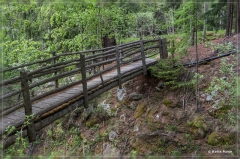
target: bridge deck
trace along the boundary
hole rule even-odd
[[[58,92],[46,97],[32,103],[32,108],[34,116],[39,116],[50,111],[59,106],[83,94],[82,84],[80,83],[64,90],[60,92]],[[17,127],[21,126],[24,122],[25,118],[24,108],[20,108],[20,109],[16,111],[6,115],[0,120],[0,133],[3,134],[3,131],[9,126],[13,126]],[[127,65],[121,66],[121,75],[122,75],[132,70],[141,70],[142,68],[142,61],[140,60],[138,61],[137,61]],[[88,91],[98,87],[98,86],[102,84],[101,77],[97,77],[87,81],[87,87]],[[102,76],[104,83],[110,81],[108,80],[117,79],[118,74],[117,73],[117,69],[116,69],[114,70],[113,70],[103,74]],[[151,59],[147,58],[146,61],[146,65],[148,65],[157,61],[156,59]]]

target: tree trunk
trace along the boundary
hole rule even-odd
[[[191,18],[190,23],[191,28],[190,26],[191,34],[191,38],[190,36],[191,42],[191,46],[194,46],[194,30],[195,32],[194,26]]]
[[[174,8],[173,6],[172,13],[172,34],[175,34],[174,19]]]
[[[202,43],[204,43],[206,39],[206,32],[207,28],[206,24],[207,18],[205,18],[204,21],[203,32]],[[206,13],[207,9],[207,4],[208,3],[204,2],[204,13]]]
[[[108,35],[105,35],[102,39],[102,46],[103,48],[113,46],[117,45],[116,44],[116,38],[115,37],[109,38]]]
[[[234,5],[235,4],[231,3],[230,17],[230,36],[232,34],[233,24],[233,15]]]
[[[236,13],[235,11],[235,34],[240,33],[239,24],[240,26],[240,4],[239,0],[235,0],[237,1],[235,9]]]
[[[228,0],[227,7],[227,20],[226,24],[227,22],[226,28],[226,32],[225,36],[230,36],[232,32],[232,25],[233,19],[232,21],[233,17],[233,2],[232,4],[231,0]]]

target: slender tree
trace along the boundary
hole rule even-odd
[[[232,0],[228,0],[227,3],[227,18],[226,25],[227,23],[226,28],[226,32],[225,36],[230,36],[232,34],[232,30],[233,18],[233,5]]]
[[[235,10],[235,34],[240,33],[239,24],[240,26],[240,4],[239,0],[236,0],[235,7],[236,5]]]
[[[196,71],[197,75],[196,79],[197,77],[196,82],[196,109],[198,112],[199,108],[199,100],[198,102],[199,94],[199,84],[198,69],[198,59],[199,61],[198,54],[198,46],[197,42],[198,42],[197,38],[198,22],[198,15],[196,10],[195,12],[195,37],[196,35],[195,39],[196,53]],[[195,11],[197,7],[195,4]]]
[[[207,21],[207,17],[205,17],[204,20],[203,28],[203,32],[202,43],[204,43],[206,39],[206,33],[207,27],[206,23]],[[206,13],[207,9],[207,2],[204,2],[204,15]]]

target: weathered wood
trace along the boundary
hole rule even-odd
[[[145,40],[143,41],[145,45],[147,43],[158,42],[158,39],[155,39],[151,40]]]
[[[53,58],[54,56],[53,63],[54,64],[56,64],[56,59],[57,61],[56,57],[56,53],[53,53]],[[59,86],[58,79],[56,79],[55,82],[55,88],[58,88]],[[55,77],[57,75],[57,71],[55,71],[54,74]]]
[[[145,47],[144,50],[145,51],[156,48],[158,48],[158,45],[155,46]]]
[[[111,59],[106,61],[96,63],[91,65],[87,65],[86,68],[87,69],[94,67],[99,66],[105,65],[111,63],[117,59]]]
[[[9,93],[5,95],[3,95],[0,97],[0,101],[2,101],[4,98],[4,100],[8,98],[18,94],[22,92],[22,90],[17,90],[19,91],[16,91]]]
[[[126,49],[121,49],[122,53],[122,55],[126,54],[130,52],[140,48],[140,46],[138,43],[139,46],[137,47],[133,47]]]
[[[162,39],[160,37],[158,40],[159,45],[158,43],[159,47],[160,60],[161,59],[163,58],[163,50]]]
[[[14,70],[28,66],[40,63],[42,63],[53,60],[54,58],[58,58],[58,57],[71,55],[82,54],[92,52],[92,50],[85,50],[87,51],[77,52],[65,53],[61,53],[57,55],[54,57],[49,58],[42,60],[26,64],[10,68],[4,70],[0,70],[0,72],[6,73],[5,72]],[[107,49],[115,48],[115,46],[111,46],[113,47],[109,47],[100,49],[96,49],[94,50],[95,52],[100,51],[109,50]],[[126,43],[128,44],[122,44],[118,46],[120,47],[126,47],[132,44],[137,43],[139,42],[137,40],[136,42]]]
[[[96,71],[96,67],[93,67],[93,72],[95,75]],[[92,51],[92,55],[95,55],[94,47],[92,47],[93,53]],[[97,61],[95,59],[92,59],[92,64],[93,64]]]
[[[122,77],[121,73],[124,71],[131,70],[131,67],[124,67],[120,69],[121,63],[120,65],[120,60],[123,60],[123,64],[135,61],[141,59],[142,55],[140,56],[134,55],[140,53],[144,55],[144,51],[147,50],[152,49],[157,47],[155,46],[151,46],[147,47],[143,48],[142,46],[140,51],[137,50],[137,52],[135,47],[140,45],[140,47],[141,45],[138,41],[130,44],[120,45],[118,47],[118,54],[117,58],[118,58],[116,66],[119,66],[119,70],[118,68],[115,72],[112,72],[112,75],[108,77],[106,76],[101,76],[102,71],[103,72],[107,72],[106,70],[110,70],[115,67],[109,67],[105,70],[104,70],[100,71],[100,77],[101,81],[98,81],[105,85],[105,80],[116,78],[119,80],[118,76],[120,75],[120,79]],[[36,76],[41,77],[41,75],[46,74],[51,72],[53,73],[57,71],[61,68],[63,68],[67,66],[68,65],[74,65],[74,63],[80,61],[80,59],[79,58],[71,60],[67,60],[63,62],[55,63],[58,61],[55,61],[53,65],[47,66],[34,70],[28,74],[32,78],[36,78]],[[87,67],[88,68],[99,66],[101,66],[105,64],[111,63],[115,61],[115,59],[111,59],[108,61],[102,61],[98,63],[95,63],[95,59],[107,57],[114,55],[116,53],[117,55],[115,48],[99,54],[101,54],[102,55],[97,54],[88,56],[85,60],[85,70],[86,68],[86,62],[88,62],[89,63]],[[30,89],[31,88],[39,86],[36,84],[43,84],[49,81],[52,81],[60,79],[59,78],[68,76],[74,74],[77,69],[76,69],[64,73],[56,75],[56,77],[50,79],[43,80],[34,84],[30,85]],[[47,93],[50,96],[49,92],[54,93],[60,91],[60,89],[55,89],[55,90],[44,93],[45,97]],[[73,55],[72,53],[68,53],[64,55],[56,55],[56,57],[65,56],[69,56]],[[65,95],[61,95],[58,97],[57,95],[54,99],[57,101],[58,99],[62,99]],[[70,97],[72,93],[73,96],[74,91],[73,91],[66,95],[66,99],[67,98]],[[130,59],[131,60],[124,60],[124,58],[132,56],[133,55],[135,56]],[[10,81],[15,81],[19,80],[19,76],[14,79],[10,79]],[[44,97],[40,95],[35,98],[35,97],[30,101],[33,101],[33,99],[42,99],[39,97]],[[97,76],[93,75],[85,79],[91,79]],[[123,56],[119,57],[119,51],[123,52]],[[141,66],[139,64],[139,67],[141,67],[145,68],[144,65],[144,59]],[[118,80],[119,85],[122,85],[121,79],[119,82]],[[146,41],[142,41],[142,45],[143,46],[144,46],[143,43]],[[93,52],[93,50],[91,50],[87,52]],[[107,50],[107,48],[103,49],[101,50]],[[75,55],[80,53],[78,51]],[[155,40],[151,42],[156,42],[156,40]],[[136,50],[134,51],[132,53],[132,50]],[[127,51],[131,51],[130,53]],[[77,71],[81,71],[81,68],[80,70]],[[146,73],[146,71],[143,72]],[[88,90],[88,85],[87,88]],[[90,85],[89,88],[91,87]]]
[[[127,53],[129,54],[124,54],[122,58],[126,58],[127,57],[135,54],[140,53],[141,50],[139,49],[133,52]]]
[[[52,65],[46,66],[40,68],[35,70],[28,73],[28,76],[31,76],[38,73],[40,71],[48,69],[54,67],[62,65],[68,64],[72,62],[76,62],[80,60],[78,59],[71,59],[73,60],[69,60],[62,62],[57,63]]]
[[[126,60],[124,61],[123,59],[122,65],[126,65],[125,64],[134,62],[142,59],[141,57],[138,58]]]
[[[113,56],[114,54],[115,56],[115,49],[113,53],[105,54],[97,54],[89,56],[86,58],[85,57],[85,62],[90,62],[88,61],[96,60],[104,58]]]
[[[168,54],[166,42],[167,42],[166,39],[162,39],[163,52],[162,53],[162,58],[165,59],[168,57]]]
[[[100,76],[101,80],[103,87],[104,85],[104,81],[101,73]]]
[[[158,54],[160,53],[154,53],[152,54],[147,54],[149,55],[144,57],[148,58],[152,57]]]
[[[25,112],[25,118],[30,117],[32,114],[32,107],[30,99],[30,95],[28,83],[28,77],[26,72],[24,71],[20,71],[21,80],[21,84],[24,102]],[[36,140],[35,128],[33,119],[29,118],[31,119],[27,119],[25,120],[29,120],[29,124],[27,126],[27,133],[29,141],[30,142],[32,142]]]
[[[87,85],[86,74],[85,59],[85,55],[81,54],[80,58],[81,60],[81,66],[82,70],[81,68],[82,82],[83,87],[84,101],[84,107],[85,109],[88,108],[88,100]]]
[[[43,80],[39,82],[34,83],[29,86],[30,89],[35,87],[38,86],[39,86],[46,83],[54,80],[57,79],[72,75],[77,73],[81,71],[80,67],[79,69],[75,69],[71,71],[59,74],[53,77]]]
[[[100,74],[102,74],[111,70],[114,68],[116,68],[117,64],[114,64],[116,65],[112,65],[111,67],[108,67],[104,70],[102,70],[95,74],[89,77],[87,77],[87,80],[89,80],[95,77],[100,76]]]
[[[41,129],[39,127],[44,128],[42,127],[46,126],[46,123],[50,124],[51,123],[55,120],[61,117],[75,108],[71,107],[74,105],[76,106],[76,102],[72,104],[70,102],[70,106],[66,105],[66,102],[70,100],[68,98],[60,103],[52,103],[51,102],[50,99],[48,103],[51,103],[51,105],[51,106],[47,108],[47,110],[51,110],[57,108],[55,107],[61,105],[65,105],[67,106],[62,109],[56,109],[59,111],[51,111],[51,113],[48,113],[48,116],[44,116],[44,118],[40,117],[42,118],[38,118],[38,122],[41,119],[41,124],[38,123],[40,122],[35,123],[36,129],[37,130]],[[140,62],[137,62],[135,66],[135,64],[133,65],[135,69],[133,69],[130,67],[123,67],[123,77],[122,75],[123,82],[132,78],[137,75],[141,74],[143,71],[138,68],[142,65]],[[114,76],[115,78],[113,81],[112,78],[108,78],[108,80],[106,81],[113,82],[114,82],[114,85],[108,86],[102,87],[104,88],[97,89],[97,91],[90,91],[94,93],[89,95],[89,99],[95,98],[97,94],[101,94],[102,93],[108,89],[112,88],[118,85],[118,83],[117,76]],[[11,136],[9,139],[11,138],[13,140],[7,140],[4,144],[4,148],[5,148],[12,144],[14,141]],[[156,63],[158,61],[156,60],[151,59],[147,60],[147,65],[152,65]],[[75,94],[73,95],[77,98],[78,97],[80,93],[79,94]],[[110,73],[111,77],[113,77],[112,74],[113,73]],[[41,100],[42,103],[46,102]],[[44,104],[40,104],[38,107],[42,105]],[[133,73],[136,72],[137,74]],[[54,120],[50,120],[53,119],[54,117]],[[19,124],[16,125],[20,126]],[[80,100],[84,101],[81,99],[80,99]]]
[[[122,89],[122,85],[121,74],[120,65],[119,54],[119,50],[117,45],[115,48],[116,49],[116,53],[117,67],[118,79],[119,85],[119,89]]]
[[[143,68],[144,75],[147,75],[146,63],[145,59],[144,48],[143,40],[141,38],[140,42],[141,52],[141,56],[142,60]]]
[[[71,63],[61,66],[59,66],[47,69],[48,70],[43,70],[31,76],[33,78],[31,79],[36,78],[37,78],[45,75],[55,73],[53,72],[63,70],[63,68],[74,65],[78,64],[79,62],[78,63],[74,62],[75,63]]]
[[[5,86],[9,84],[13,84],[19,82],[20,82],[20,76],[16,77],[15,77],[4,81],[0,83],[0,87]]]

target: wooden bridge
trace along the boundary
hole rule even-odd
[[[147,75],[147,67],[157,62],[156,56],[160,55],[160,58],[167,58],[168,54],[167,55],[166,39],[142,40],[116,46],[100,49],[69,53],[53,54],[53,57],[19,66],[6,69],[2,71],[3,75],[8,76],[12,76],[12,78],[5,80],[0,84],[5,93],[1,95],[1,101],[3,105],[1,108],[2,116],[0,130],[1,136],[7,135],[9,137],[1,139],[5,148],[13,144],[16,138],[15,132],[22,130],[22,137],[28,136],[30,142],[35,141],[35,131],[39,130],[44,127],[82,105],[88,109],[88,101],[102,93],[114,87],[118,86],[122,89],[122,83],[127,81],[143,73]],[[16,129],[9,134],[6,134],[6,129],[14,125]],[[35,90],[45,90],[43,93]],[[29,125],[24,124],[27,120]]]

